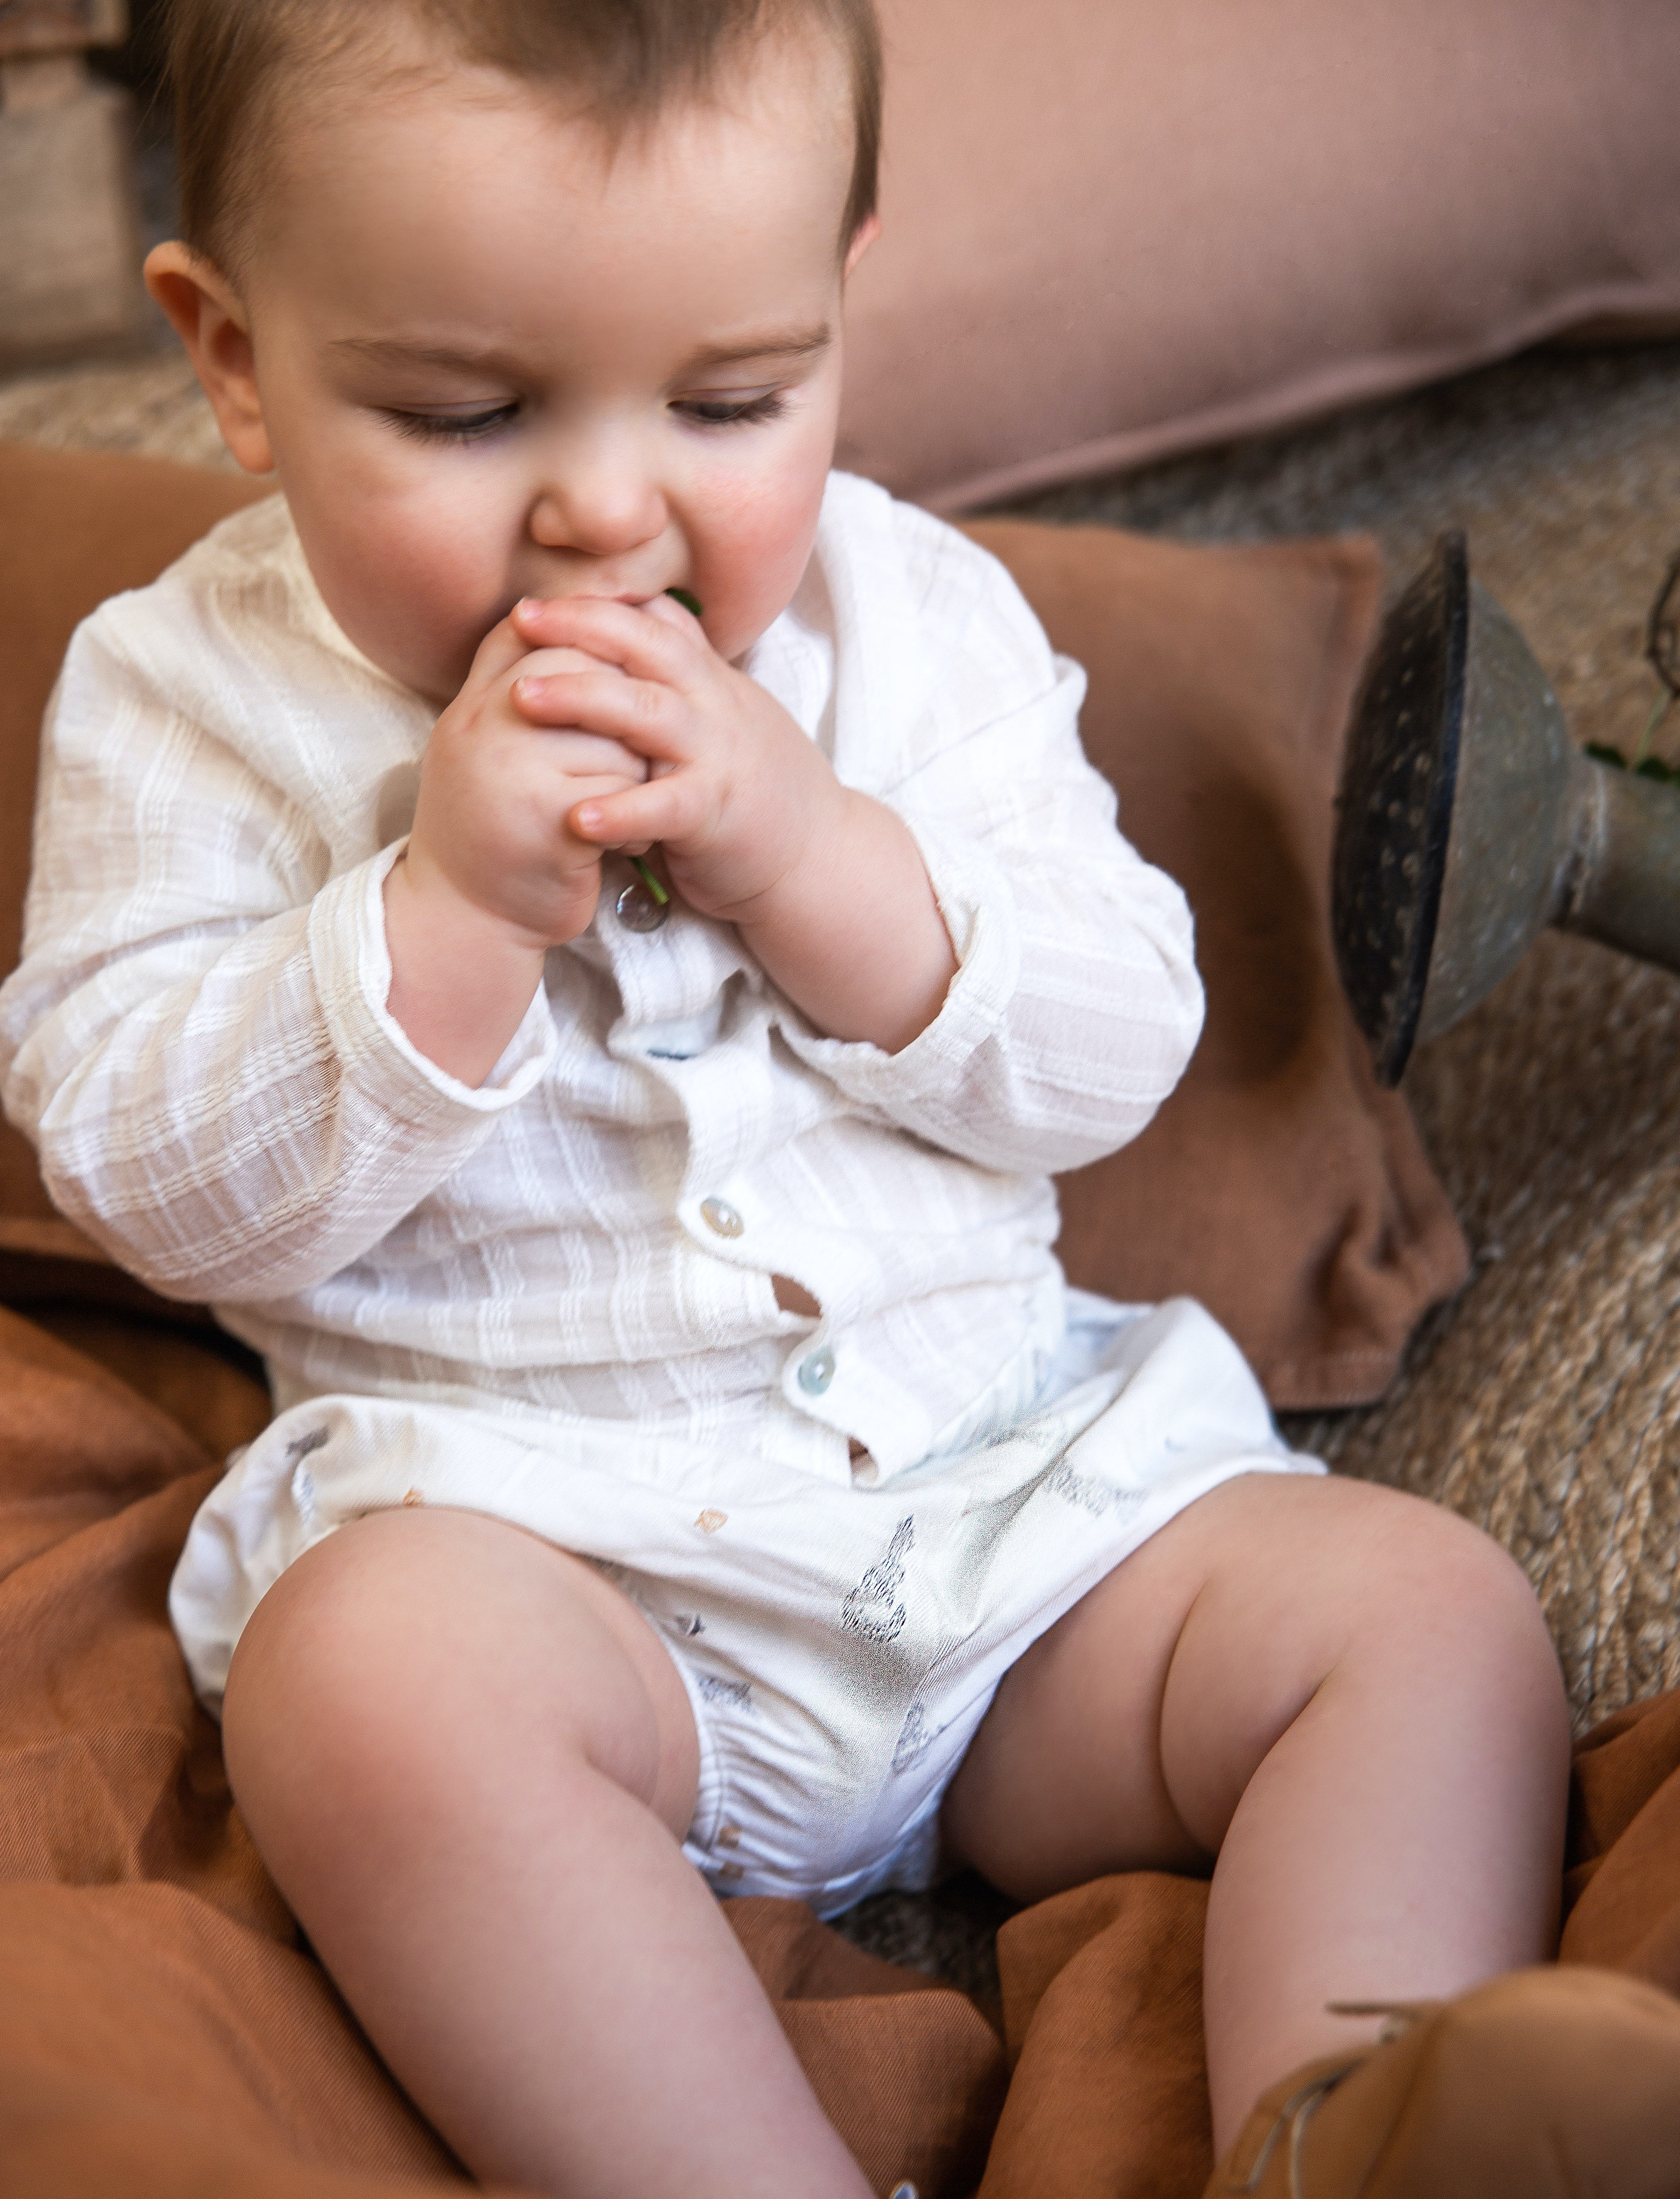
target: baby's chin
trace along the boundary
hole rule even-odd
[[[481,632],[468,632],[458,635],[404,638],[374,635],[370,642],[359,642],[364,652],[386,676],[417,696],[433,708],[440,710],[455,699],[470,676],[477,651],[492,627]]]
[[[423,612],[370,604],[365,598],[351,602],[335,600],[334,592],[317,575],[317,583],[326,608],[347,640],[385,677],[439,709],[453,699],[466,680],[481,643],[489,630],[442,633],[435,625],[428,631]]]
[[[400,685],[409,690],[435,710],[441,710],[455,699],[465,684],[471,669],[473,652],[470,650],[463,658],[441,664],[432,662],[419,663],[381,663],[379,668]]]

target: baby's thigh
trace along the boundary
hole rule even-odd
[[[1555,1689],[1555,1662],[1528,1583],[1492,1541],[1443,1509],[1376,1486],[1332,1478],[1250,1474],[1222,1484],[1173,1518],[1035,1643],[1006,1677],[948,1794],[943,1823],[952,1847],[1013,1890],[1042,1892],[1103,1869],[1193,1868],[1210,1859],[1257,1765],[1322,1686],[1380,1686],[1391,1699],[1415,1676],[1420,1703],[1432,1698],[1439,1673],[1485,1674],[1489,1686]]]
[[[551,1806],[555,1777],[569,1763],[609,1778],[653,1811],[680,1840],[693,1813],[699,1752],[686,1693],[666,1649],[636,1607],[593,1567],[503,1520],[431,1506],[354,1519],[303,1554],[268,1590],[242,1632],[230,1667],[222,1718],[230,1784],[271,1868],[290,1846],[376,1838],[471,1796],[503,1832],[516,1827],[527,1794]]]

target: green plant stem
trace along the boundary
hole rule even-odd
[[[634,857],[628,859],[645,885],[660,907],[668,906],[669,900],[669,895],[649,865],[642,858]]]

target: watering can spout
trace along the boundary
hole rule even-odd
[[[1578,804],[1578,863],[1555,922],[1671,970],[1680,971],[1680,791],[1583,756],[1580,775],[1589,783]]]
[[[1343,984],[1383,1084],[1397,1084],[1415,1044],[1449,1030],[1513,969],[1543,929],[1555,924],[1680,971],[1680,792],[1578,752],[1545,676],[1514,622],[1470,575],[1463,536],[1449,534],[1385,620],[1353,714],[1339,788],[1332,879],[1332,928]]]

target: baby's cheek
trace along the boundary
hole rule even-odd
[[[478,645],[501,612],[502,574],[460,519],[411,505],[346,496],[330,516],[297,514],[306,555],[328,608],[349,639],[390,677],[438,702],[452,698],[467,675]]]
[[[826,478],[826,452],[816,465],[790,467],[781,478],[719,499],[712,509],[696,572],[696,591],[705,604],[707,629],[720,654],[733,659],[752,644],[785,610],[799,585],[810,556]]]

